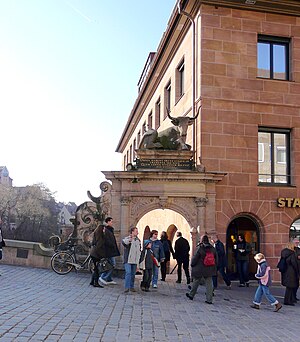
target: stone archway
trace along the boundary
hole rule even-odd
[[[222,180],[225,174],[223,173],[208,173],[197,171],[140,171],[135,170],[131,171],[104,171],[103,173],[107,180],[111,182],[111,187],[109,191],[110,202],[108,214],[114,218],[115,230],[116,237],[121,243],[121,239],[128,234],[128,229],[132,226],[136,226],[140,219],[147,213],[157,209],[169,209],[183,216],[191,229],[192,253],[194,252],[200,234],[206,232],[213,233],[215,228],[215,207],[216,183]]]

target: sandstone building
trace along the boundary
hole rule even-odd
[[[165,32],[162,36],[157,52],[150,54],[139,82],[139,92],[116,150],[123,154],[124,173],[104,173],[113,183],[115,191],[126,195],[119,199],[129,208],[127,212],[123,210],[120,219],[145,227],[168,230],[172,238],[179,227],[187,236],[192,228],[192,234],[217,232],[226,245],[228,256],[228,272],[236,272],[232,250],[234,240],[238,233],[244,233],[247,241],[252,244],[253,253],[259,251],[265,253],[274,269],[284,244],[300,232],[296,221],[300,218],[300,11],[300,1],[291,0],[279,1],[228,0],[210,1],[184,0],[177,2],[172,12]],[[150,128],[160,131],[172,125],[167,115],[169,110],[172,116],[195,116],[201,104],[201,109],[194,125],[189,127],[186,142],[192,146],[192,157],[195,164],[194,171],[178,172],[149,171],[137,170],[126,171],[126,166],[133,164],[143,134]],[[255,272],[255,262],[249,268]],[[154,159],[159,154],[158,150],[153,153]]]

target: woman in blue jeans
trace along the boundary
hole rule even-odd
[[[134,288],[134,284],[136,271],[138,265],[140,261],[141,249],[141,242],[137,236],[138,234],[138,228],[133,226],[130,230],[130,235],[126,237],[121,241],[124,247],[124,257],[125,279],[125,288],[124,293],[133,292],[137,292]]]
[[[156,230],[152,230],[150,234],[151,248],[152,251],[154,256],[158,261],[159,262],[164,262],[165,258],[164,250],[162,242],[159,240],[158,239],[158,231]],[[157,288],[158,279],[159,267],[155,265],[153,265],[153,271],[152,286],[153,288]]]
[[[257,272],[255,276],[259,281],[259,285],[256,291],[252,306],[251,304],[251,307],[255,309],[259,309],[261,304],[262,296],[265,295],[265,296],[272,306],[274,306],[274,310],[275,312],[279,311],[282,307],[282,304],[277,301],[270,292],[269,288],[271,285],[270,267],[267,264],[265,257],[262,253],[259,253],[254,256],[254,258],[258,264]]]

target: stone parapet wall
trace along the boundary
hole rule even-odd
[[[3,258],[1,261],[1,263],[13,265],[26,266],[36,267],[43,268],[50,268],[50,259],[54,252],[52,248],[47,248],[40,243],[5,239],[6,247],[3,248]]]

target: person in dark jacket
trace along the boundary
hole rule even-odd
[[[174,259],[174,252],[171,241],[168,238],[168,236],[166,232],[164,231],[161,233],[160,240],[162,242],[164,251],[165,257],[164,261],[161,262],[161,281],[165,281],[166,277],[167,270],[167,266],[170,261],[171,252]]]
[[[294,250],[294,245],[292,242],[287,244],[286,248],[281,251],[281,257],[285,259],[287,267],[286,272],[281,273],[281,284],[286,287],[284,299],[284,305],[290,305],[295,306],[296,300],[295,291],[298,285],[299,279],[299,274],[297,261],[296,254]]]
[[[140,267],[143,271],[143,276],[141,284],[141,290],[147,292],[149,292],[150,284],[151,284],[153,268],[154,266],[153,253],[151,249],[151,240],[145,240],[144,243],[144,247],[141,254],[140,261]]]
[[[225,271],[225,270],[227,263],[224,245],[219,239],[218,235],[214,234],[213,236],[212,234],[211,240],[213,243],[215,248],[218,255],[218,259],[217,270],[221,275],[227,287],[227,289],[231,289],[231,281],[230,281],[228,276]],[[214,289],[216,289],[218,284],[217,285],[217,280],[218,276],[217,275],[212,277],[213,281],[213,285]]]
[[[99,284],[98,279],[99,281],[99,275],[98,264],[100,260],[101,259],[105,257],[104,235],[104,230],[105,226],[102,224],[100,224],[97,217],[95,217],[95,219],[97,226],[93,234],[92,246],[90,251],[90,255],[92,260],[94,264],[94,268],[91,281],[90,284],[91,285],[95,287],[99,287],[103,288],[103,286]]]
[[[150,233],[151,247],[151,249],[155,258],[157,259],[158,263],[160,263],[164,262],[165,258],[165,256],[162,242],[158,239],[158,231],[153,229]],[[153,269],[153,273],[152,286],[153,288],[157,288],[158,278],[159,268],[160,267],[154,264]]]
[[[111,264],[114,266],[116,265],[115,257],[120,255],[119,249],[117,245],[116,239],[114,233],[113,222],[113,218],[108,216],[105,220],[106,226],[104,230],[105,237],[105,248],[106,256]],[[100,278],[100,282],[105,285],[115,285],[116,283],[117,282],[113,281],[112,276],[113,269],[110,270],[110,271],[102,273],[101,277]]]
[[[182,277],[182,265],[185,272],[186,277],[187,281],[187,284],[190,284],[189,263],[189,255],[190,247],[188,242],[184,237],[183,239],[182,234],[179,230],[176,234],[177,238],[178,238],[175,243],[175,257],[177,261],[178,268],[177,273],[177,278],[178,276],[176,283],[181,283]]]
[[[249,255],[251,252],[251,246],[248,242],[247,243],[243,234],[239,234],[238,237],[237,244],[234,245],[237,267],[237,269],[239,277],[239,283],[240,281],[239,287],[245,287],[245,286],[249,287]]]
[[[214,247],[209,243],[208,235],[203,235],[200,243],[195,254],[192,258],[191,264],[192,270],[192,276],[193,280],[190,292],[187,292],[186,295],[192,301],[196,293],[199,285],[203,283],[203,279],[206,287],[206,304],[212,304],[213,296],[213,289],[212,276],[216,276],[217,272],[218,256],[216,251]],[[209,254],[210,263],[206,261]]]
[[[298,275],[300,275],[300,251],[299,238],[294,238],[293,241],[294,244],[294,248],[296,256],[298,267]],[[295,295],[296,301],[300,300],[297,298],[297,293],[299,286],[299,278],[298,280],[298,284],[295,290]]]

